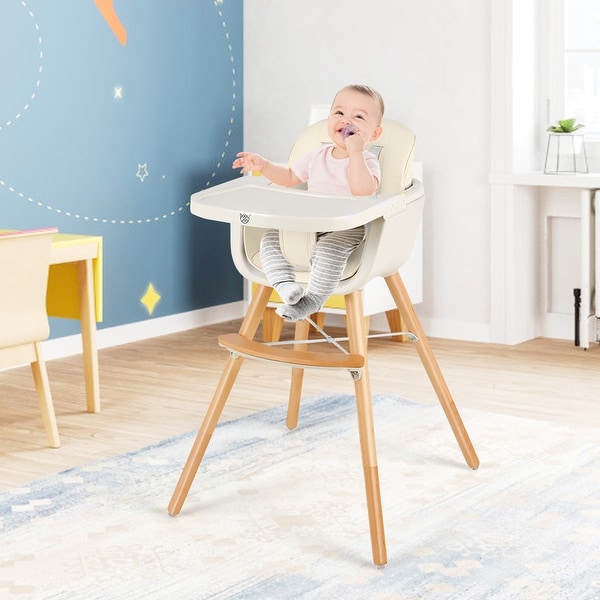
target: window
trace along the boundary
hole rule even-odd
[[[548,15],[541,14],[542,21],[548,23],[545,28],[547,38],[545,42],[547,61],[547,85],[546,116],[550,124],[559,119],[574,117],[586,126],[584,132],[587,140],[598,146],[596,150],[600,157],[600,2],[596,0],[551,0],[547,2],[541,2],[541,10],[548,9]]]
[[[578,121],[586,125],[586,135],[600,140],[600,2],[596,0],[564,0],[564,91],[565,113],[577,117]]]

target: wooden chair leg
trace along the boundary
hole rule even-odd
[[[208,409],[178,481],[168,506],[168,513],[172,516],[179,514],[194,479],[231,390],[243,362],[243,357],[234,358],[230,356],[226,364]],[[239,330],[239,334],[250,339],[254,337],[272,290],[271,288],[264,286],[259,286],[253,296],[250,306]]]
[[[292,368],[291,381],[287,415],[286,422],[286,426],[290,429],[296,428],[298,420],[304,371],[304,368]],[[309,334],[310,326],[309,321],[303,320],[296,323],[295,332],[295,339],[300,340],[307,339]],[[305,343],[303,344],[294,344],[294,350],[306,350],[308,345]]]
[[[40,409],[49,446],[53,448],[60,448],[60,441],[52,398],[46,366],[42,353],[41,343],[34,343],[36,358],[37,360],[30,364],[38,399]]]
[[[318,313],[313,313],[310,317],[313,322],[319,327],[322,329],[323,328],[325,323],[326,313],[322,312],[316,312]],[[312,326],[308,329],[313,330],[315,329]]]
[[[96,336],[96,319],[93,309],[94,305],[94,285],[93,262],[90,258],[89,260],[77,262],[77,275],[79,299],[81,331],[87,408],[88,412],[93,413],[100,412],[101,408],[98,355]]]
[[[373,561],[378,567],[387,564],[387,556],[376,451],[371,393],[367,357],[367,341],[364,323],[361,292],[357,291],[345,296],[347,324],[350,352],[364,356],[365,362],[360,379],[355,380],[355,388],[357,407],[359,435],[365,485],[370,531]]]
[[[283,319],[277,315],[274,307],[266,307],[263,313],[262,322],[262,341],[266,343],[279,341],[283,326]]]
[[[399,310],[395,309],[386,311],[386,317],[390,331],[391,332],[399,332],[404,330],[404,325],[401,318]],[[405,340],[404,336],[391,336],[392,341],[401,343]]]
[[[385,278],[385,280],[403,319],[409,330],[415,334],[418,338],[416,345],[419,355],[444,411],[468,466],[473,469],[479,468],[479,460],[463,423],[433,352],[413,306],[405,286],[399,274],[397,273]]]

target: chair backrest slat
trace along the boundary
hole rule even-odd
[[[56,229],[7,232],[0,234],[0,348],[4,348],[46,339],[49,334],[49,328],[46,310],[46,294],[52,237]]]

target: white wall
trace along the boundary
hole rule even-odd
[[[402,121],[414,130],[417,136],[416,160],[423,161],[426,204],[424,219],[424,302],[417,307],[427,333],[434,336],[489,341],[490,317],[490,239],[488,175],[490,171],[490,0],[321,0],[245,0],[244,35],[244,136],[246,149],[260,152],[275,160],[284,160],[297,134],[305,127],[310,103],[329,103],[337,90],[348,83],[367,83],[379,89],[386,102],[386,117]]]

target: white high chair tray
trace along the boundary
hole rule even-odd
[[[191,214],[210,220],[241,224],[249,226],[311,232],[316,231],[334,231],[350,229],[382,217],[388,219],[404,211],[407,205],[423,196],[422,183],[413,179],[413,185],[402,194],[382,194],[364,197],[327,195],[273,185],[265,177],[247,177],[238,178],[211,188],[194,193],[191,197]]]

